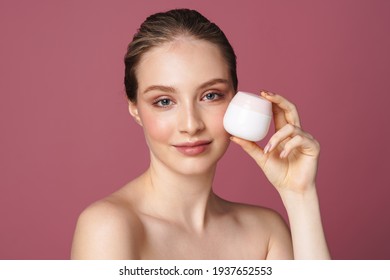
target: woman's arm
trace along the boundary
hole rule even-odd
[[[304,194],[286,193],[281,196],[289,217],[293,245],[294,259],[329,259],[331,258],[329,253],[322,225],[318,199],[315,187],[314,185],[311,191],[309,191]]]
[[[232,136],[232,140],[241,146],[258,164],[268,179],[273,185],[279,193],[286,208],[288,215],[290,224],[294,255],[294,259],[330,259],[330,256],[323,231],[315,182],[320,148],[318,142],[308,133],[302,130],[300,123],[299,116],[295,106],[290,102],[281,96],[266,92],[262,92],[262,96],[273,103],[273,111],[275,127],[275,133],[270,139],[264,150],[255,143]]]

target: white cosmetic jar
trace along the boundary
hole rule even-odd
[[[223,124],[226,131],[231,134],[240,138],[255,142],[263,139],[267,135],[272,117],[272,103],[260,96],[251,93],[238,91],[231,101],[224,115]]]

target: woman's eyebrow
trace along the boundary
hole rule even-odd
[[[160,91],[169,93],[173,93],[176,92],[175,88],[170,86],[157,85],[153,85],[148,87],[143,91],[143,94],[145,94],[151,91]]]
[[[208,87],[213,86],[213,85],[221,83],[229,85],[229,80],[220,78],[216,78],[211,80],[210,80],[202,84],[198,87],[199,90],[204,89]]]
[[[143,94],[145,94],[151,91],[157,91],[169,93],[174,93],[178,91],[173,87],[171,86],[157,85],[153,85],[148,87],[143,91]],[[201,90],[214,85],[222,83],[223,84],[229,84],[229,80],[220,78],[216,78],[205,82],[198,87],[198,90]]]

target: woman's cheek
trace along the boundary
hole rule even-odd
[[[147,114],[143,116],[143,124],[145,133],[149,136],[149,138],[157,140],[168,140],[172,134],[172,126],[173,126],[171,118],[165,118],[162,116],[157,116],[154,114]]]
[[[218,131],[224,134],[227,138],[229,135],[224,128],[223,124],[223,120],[227,107],[227,106],[224,107],[220,109],[222,110],[220,110],[214,114],[213,128],[214,131]],[[216,121],[217,120],[219,121]]]
[[[218,149],[217,150],[221,157],[224,154],[230,143],[230,135],[224,128],[223,123],[223,119],[226,109],[227,108],[222,108],[222,109],[215,112],[214,113],[214,120],[209,121],[211,126],[210,126],[209,130],[213,132],[213,138],[218,141],[216,141]]]

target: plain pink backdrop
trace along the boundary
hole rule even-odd
[[[148,165],[148,152],[141,129],[128,114],[123,83],[123,57],[127,45],[141,22],[151,13],[179,7],[196,8],[225,31],[238,56],[239,89],[254,92],[264,88],[284,95],[298,106],[304,128],[320,141],[322,149],[318,178],[318,186],[325,229],[331,252],[335,259],[390,259],[389,186],[390,54],[390,1],[380,1],[217,1],[22,1],[0,0],[0,259],[68,259],[76,220],[79,214],[88,204],[109,194],[142,172]],[[215,184],[215,191],[227,199],[270,207],[286,215],[280,199],[251,159],[233,143],[219,166]]]

